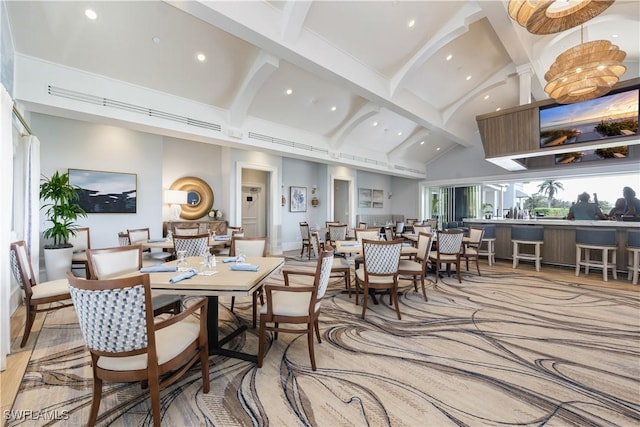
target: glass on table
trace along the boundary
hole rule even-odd
[[[177,270],[180,272],[188,271],[189,269],[188,263],[186,257],[186,251],[184,250],[181,250],[177,251]]]

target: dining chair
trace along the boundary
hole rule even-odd
[[[147,228],[132,229],[128,229],[127,231],[129,239],[129,245],[141,244],[147,242],[150,238],[150,230],[147,226]],[[154,260],[162,261],[166,261],[173,256],[168,252],[153,252],[149,249],[143,251],[145,257]]]
[[[71,296],[77,313],[80,329],[90,354],[93,379],[93,393],[88,425],[95,426],[101,401],[103,382],[142,382],[148,385],[151,401],[151,411],[154,426],[159,427],[161,423],[160,391],[173,384],[189,372],[190,368],[199,362],[202,379],[202,390],[206,395],[210,390],[208,352],[207,315],[207,302],[205,298],[198,299],[178,315],[161,321],[155,321],[148,273],[123,278],[104,280],[87,280],[75,277],[69,273],[68,278]]]
[[[301,257],[303,256],[305,248],[307,249],[308,257],[310,261],[311,253],[310,228],[308,222],[300,222],[299,224],[300,234],[302,242],[302,246],[300,256]]]
[[[237,237],[236,235],[232,235],[229,256],[234,257],[238,256],[241,253],[248,257],[263,257],[267,256],[266,237]],[[252,327],[255,329],[257,325],[257,300],[259,296],[262,304],[265,302],[262,295],[262,288],[257,288],[252,294]],[[235,302],[235,296],[231,296],[231,302],[230,309],[233,313]]]
[[[329,249],[319,253],[315,272],[283,270],[284,286],[267,284],[264,288],[266,303],[261,307],[260,318],[258,360],[258,368],[262,368],[265,353],[267,332],[273,332],[275,341],[279,332],[301,334],[306,333],[312,371],[316,370],[313,335],[315,330],[316,339],[321,343],[321,338],[319,330],[319,319],[321,303],[327,288],[333,264],[333,250]],[[314,283],[309,286],[290,286],[290,277],[296,275],[313,277]],[[302,324],[307,326],[303,329],[286,325],[299,325]]]
[[[429,257],[431,252],[432,242],[432,233],[419,232],[417,243],[417,253],[413,259],[401,259],[398,268],[398,274],[402,279],[402,276],[410,276],[413,282],[415,291],[418,292],[417,283],[420,279],[423,294],[425,301],[428,301],[425,286],[425,280],[428,272],[429,264]]]
[[[413,225],[414,233],[419,235],[419,233],[432,233],[432,227],[429,225]]]
[[[118,233],[118,242],[119,246],[127,246],[131,244],[129,240],[129,236],[128,232],[121,231],[119,232]]]
[[[333,247],[334,251],[336,250],[336,242],[346,240],[347,230],[347,224],[330,224],[328,228],[328,242],[329,246]],[[338,254],[334,252],[334,255],[338,255]]]
[[[387,241],[391,241],[394,240],[394,236],[393,229],[391,226],[385,226],[384,229],[385,238]]]
[[[482,241],[484,236],[484,228],[480,227],[473,227],[473,226],[469,228],[469,237],[467,241],[463,241],[463,250],[461,255],[465,260],[466,266],[466,270],[469,271],[469,261],[472,260],[475,262],[479,277],[481,275],[479,267],[480,246],[482,245]]]
[[[404,233],[405,227],[405,222],[399,221],[397,221],[395,227],[395,238],[400,239],[402,239],[402,234]]]
[[[105,280],[114,278],[122,275],[139,271],[143,267],[142,258],[142,247],[138,244],[133,245],[94,249],[88,248],[87,253],[91,280]],[[154,293],[152,300],[154,309],[155,316],[165,313],[179,314],[182,309],[182,297],[178,295]]]
[[[195,223],[193,224],[184,224],[179,227],[174,225],[173,230],[173,236],[192,236],[196,235],[201,234],[199,224]]]
[[[75,228],[75,235],[71,234],[69,237],[69,243],[73,244],[72,264],[71,269],[83,269],[85,273],[85,277],[88,278],[89,274],[88,262],[86,253],[86,249],[90,248],[90,231],[89,227]]]
[[[361,244],[363,239],[372,240],[380,240],[380,232],[378,228],[372,228],[370,229],[358,229],[354,230],[355,238],[359,245]],[[357,269],[363,261],[363,257],[362,252],[354,256],[355,269]]]
[[[350,299],[351,297],[351,268],[348,261],[343,258],[335,258],[334,256],[331,272],[331,278],[344,278],[345,282],[345,288],[348,293]],[[325,249],[322,243],[319,238],[319,232],[311,232],[311,240],[314,253],[319,254]]]
[[[452,229],[448,230],[442,230],[437,232],[437,249],[434,254],[433,251],[429,257],[432,263],[435,263],[436,281],[437,282],[441,265],[446,265],[447,271],[450,277],[450,268],[451,264],[455,264],[459,283],[461,283],[461,275],[460,268],[462,247],[463,235],[463,231],[459,229]]]
[[[67,278],[38,283],[34,274],[26,247],[25,241],[17,241],[10,244],[10,260],[11,270],[15,279],[23,292],[23,300],[26,312],[26,319],[24,332],[20,347],[24,347],[29,337],[37,313],[49,311],[71,306],[70,296]],[[61,304],[57,304],[57,302],[69,301],[67,303]]]
[[[362,289],[363,299],[362,317],[364,320],[369,293],[369,288],[374,291],[380,289],[385,289],[389,292],[390,300],[390,305],[395,304],[395,307],[398,319],[401,320],[397,290],[398,290],[398,271],[402,246],[401,240],[382,241],[374,240],[362,240],[363,258],[363,262],[361,267],[356,270],[355,274],[357,291],[356,294],[356,305],[358,305],[358,295]]]
[[[358,228],[359,229],[367,229],[368,224],[366,223],[368,222],[360,222],[359,221],[357,229]]]
[[[201,256],[209,252],[209,233],[204,234],[190,235],[175,235],[173,238],[174,250],[176,254],[180,251],[185,251],[185,256]]]

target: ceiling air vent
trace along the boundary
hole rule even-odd
[[[307,144],[303,144],[296,142],[283,139],[266,135],[253,132],[248,132],[248,138],[285,146],[291,147],[308,151],[323,153],[328,155],[328,150],[315,147]]]
[[[146,115],[146,116],[159,118],[196,127],[217,131],[221,131],[221,126],[218,124],[202,121],[179,115],[136,105],[124,102],[65,89],[49,85],[48,92],[51,95],[88,103]]]
[[[426,176],[426,172],[424,171],[412,168],[408,168],[400,165],[394,165],[394,168],[398,170],[409,172],[417,174],[424,176]]]

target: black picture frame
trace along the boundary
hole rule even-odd
[[[77,203],[89,214],[98,213],[137,213],[137,174],[77,169],[69,168],[69,180],[70,184],[76,187],[78,195]]]

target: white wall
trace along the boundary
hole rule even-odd
[[[419,182],[420,181],[396,177],[392,177],[390,190],[393,195],[391,199],[384,200],[389,204],[393,214],[401,214],[405,215],[405,218],[414,218],[421,219],[420,214],[420,187]]]

